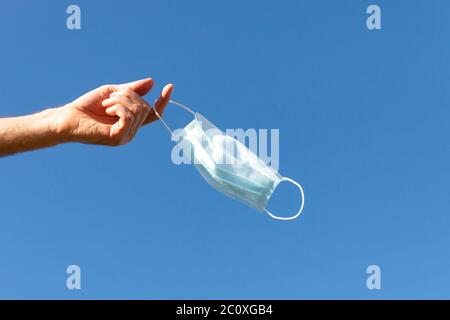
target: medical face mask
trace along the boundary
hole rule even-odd
[[[273,218],[281,220],[291,220],[297,218],[302,212],[304,205],[304,193],[300,184],[291,179],[282,176],[270,166],[265,163],[243,144],[220,130],[200,114],[177,102],[171,101],[169,102],[180,107],[193,114],[195,118],[178,135],[189,148],[193,157],[193,163],[206,181],[213,187],[227,196],[242,202],[260,211],[265,212]],[[266,207],[273,193],[279,184],[285,180],[297,186],[300,191],[302,202],[299,211],[291,217],[282,217],[274,215]],[[177,142],[174,133],[154,108],[155,113]]]

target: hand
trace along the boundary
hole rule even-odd
[[[71,103],[61,108],[58,123],[58,132],[66,137],[68,141],[79,142],[89,144],[96,144],[114,146],[118,146],[128,143],[142,126],[150,123],[158,119],[153,109],[142,97],[148,93],[153,87],[153,81],[150,79],[144,79],[129,83],[118,85],[104,85],[82,96]],[[174,86],[170,84],[165,86],[159,98],[155,103],[155,107],[161,116],[169,101]]]

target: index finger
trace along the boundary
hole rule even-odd
[[[110,93],[125,90],[129,88],[130,89],[136,93],[141,96],[144,96],[152,89],[153,85],[153,80],[150,78],[145,78],[147,79],[143,79],[123,84],[119,84],[113,85],[110,86]]]

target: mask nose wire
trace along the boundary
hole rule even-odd
[[[169,132],[172,136],[173,132],[172,129],[171,129],[159,113],[156,108],[155,105],[158,100],[159,99],[156,99],[153,104],[154,105],[153,109],[155,113],[158,118]],[[169,100],[169,103],[171,103],[189,112],[195,116],[196,114],[196,113],[186,106],[180,103],[173,100]]]

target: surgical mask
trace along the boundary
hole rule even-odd
[[[227,135],[202,116],[184,105],[172,100],[169,102],[180,107],[194,115],[194,120],[181,131],[180,136],[191,149],[195,166],[206,181],[214,188],[233,199],[240,201],[258,210],[266,213],[274,219],[283,220],[291,220],[297,218],[302,212],[304,205],[304,193],[301,185],[293,180],[282,176],[270,166],[265,163],[243,144],[232,137]],[[285,180],[297,186],[300,191],[302,202],[299,210],[295,215],[288,217],[277,216],[267,209],[267,204],[278,185]],[[155,113],[167,129],[171,133],[173,140],[177,141],[172,130],[154,108]]]

